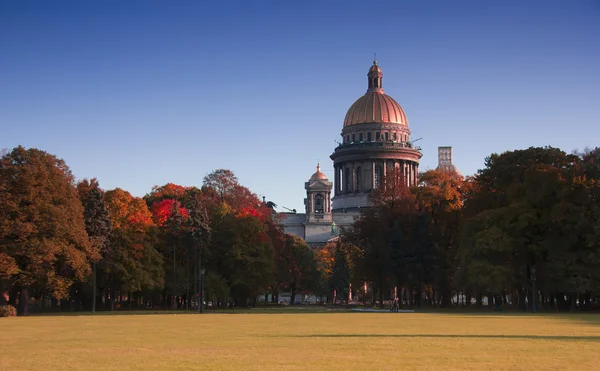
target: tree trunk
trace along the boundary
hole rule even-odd
[[[17,307],[17,302],[19,294],[19,287],[15,285],[16,286],[13,286],[9,296],[8,304],[14,307]]]
[[[295,301],[296,293],[296,281],[293,281],[291,286],[291,290],[290,305],[294,305]]]
[[[19,303],[17,312],[19,316],[26,316],[28,313],[28,287],[26,286],[21,286],[20,289]]]
[[[92,276],[93,274],[92,281],[92,313],[95,313],[96,309],[97,291],[97,270],[96,266],[97,266],[96,262],[93,263]]]
[[[519,309],[523,310],[521,311],[526,311],[527,309],[526,296],[524,290],[520,288],[517,292],[518,292],[519,302]]]

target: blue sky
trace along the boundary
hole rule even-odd
[[[437,146],[453,145],[454,161],[464,175],[476,173],[489,153],[549,144],[567,150],[599,145],[600,59],[600,3],[593,0],[553,1],[289,1],[68,1],[0,1],[0,148],[10,148],[20,145],[43,149],[64,159],[78,178],[97,177],[105,189],[120,187],[140,197],[154,186],[171,182],[184,185],[200,185],[204,176],[215,168],[233,169],[242,184],[280,205],[303,210],[304,183],[314,171],[318,159],[329,176],[333,177],[331,155],[349,106],[367,90],[367,73],[374,51],[384,73],[383,88],[404,107],[414,136],[423,148],[421,170],[437,166]]]

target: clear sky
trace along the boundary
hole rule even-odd
[[[597,0],[493,1],[239,1],[16,1],[0,0],[0,148],[12,148],[18,145],[43,149],[64,159],[78,178],[97,177],[105,190],[120,187],[142,197],[154,186],[171,182],[184,185],[200,185],[204,176],[215,168],[233,169],[242,184],[280,205],[303,210],[304,185],[320,159],[323,171],[333,178],[331,155],[348,107],[367,90],[367,72],[375,52],[384,74],[383,89],[404,107],[413,134],[423,149],[421,170],[437,166],[437,146],[453,145],[454,161],[463,174],[475,174],[489,153],[549,144],[569,152],[577,148],[600,145],[600,4]]]

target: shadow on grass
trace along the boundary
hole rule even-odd
[[[493,339],[516,339],[539,340],[577,341],[583,341],[600,342],[600,336],[559,336],[529,335],[488,335],[466,334],[462,335],[452,334],[309,334],[307,335],[302,335],[272,336],[275,337],[302,338],[458,338]]]

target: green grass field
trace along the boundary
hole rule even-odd
[[[176,314],[49,316],[0,319],[2,346],[0,350],[0,370],[297,370],[316,369],[323,370],[349,370],[354,369],[401,370],[595,370],[600,366],[600,315],[539,315],[396,313],[270,313],[258,310],[234,314]]]

